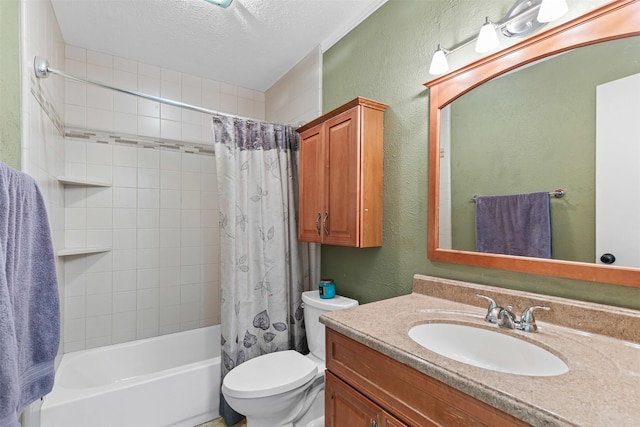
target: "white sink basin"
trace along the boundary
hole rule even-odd
[[[529,342],[498,332],[466,325],[447,323],[430,323],[414,326],[409,331],[409,336],[416,342],[427,349],[457,361],[485,369],[518,375],[537,376],[556,376],[568,372],[568,367],[565,362],[550,352]]]

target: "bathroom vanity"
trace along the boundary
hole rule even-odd
[[[336,427],[357,425],[376,426],[460,426],[473,425],[498,426],[638,426],[640,418],[640,311],[630,310],[463,282],[416,275],[412,294],[373,303],[325,315],[320,319],[327,327],[327,346],[325,406],[326,425]],[[512,336],[545,349],[564,361],[570,370],[560,375],[544,376],[517,375],[481,368],[457,361],[428,350],[410,338],[407,331],[413,326],[425,323],[448,323],[466,325]],[[490,296],[500,304],[513,306],[518,315],[526,306],[545,305],[552,309],[547,312],[536,313],[539,332],[507,331],[485,321],[486,301],[477,297],[478,293]],[[496,352],[504,355],[505,349],[496,347]]]
[[[326,408],[325,421],[327,425],[339,426],[372,425],[366,420],[376,420],[377,426],[424,426],[457,425],[524,426],[529,425],[510,415],[496,409],[420,372],[337,332],[327,330],[327,366],[329,371],[326,376]],[[391,412],[407,422],[406,423],[395,417]]]

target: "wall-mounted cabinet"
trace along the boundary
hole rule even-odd
[[[382,211],[383,127],[384,115],[387,105],[364,98],[359,97],[297,129],[300,136],[299,207],[298,238],[302,241],[356,247],[373,247],[382,245]]]

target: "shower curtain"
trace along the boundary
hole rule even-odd
[[[282,350],[294,349],[302,353],[307,351],[303,320],[301,294],[317,282],[319,274],[319,245],[302,243],[297,241],[298,155],[298,138],[292,127],[222,116],[213,118],[214,140],[219,198],[221,284],[222,378],[235,367],[256,356]],[[220,411],[228,426],[236,423],[242,418],[227,405],[221,392]]]

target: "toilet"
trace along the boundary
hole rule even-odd
[[[271,353],[254,358],[236,367],[225,376],[222,387],[222,392],[228,404],[237,412],[246,416],[248,427],[324,427],[324,382],[325,360],[325,326],[319,322],[319,318],[323,313],[358,306],[358,301],[338,295],[330,299],[321,299],[317,290],[303,293],[305,330],[310,353],[305,356],[293,350]]]

